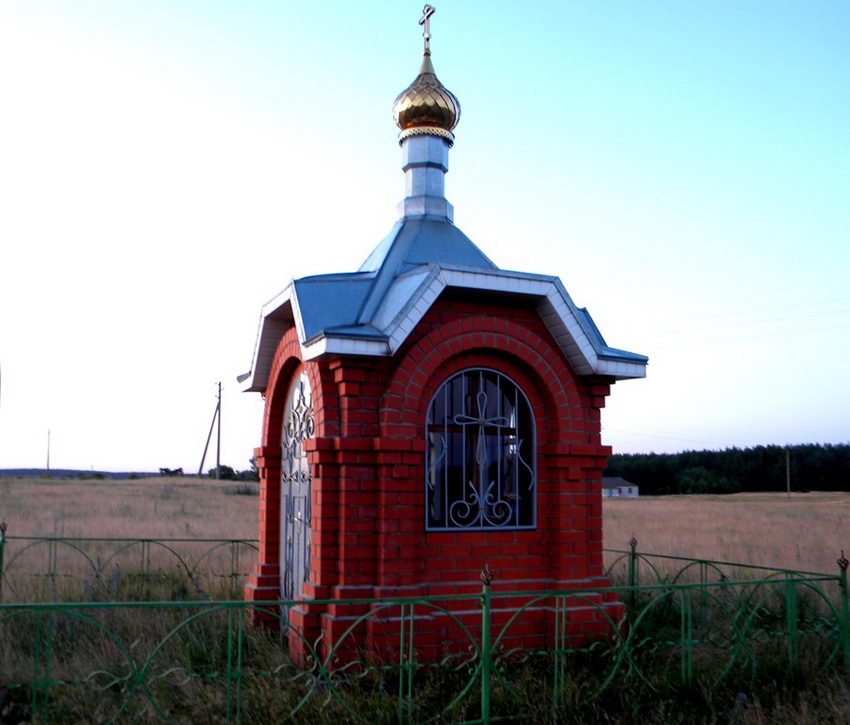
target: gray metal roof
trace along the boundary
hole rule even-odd
[[[444,217],[423,216],[416,218],[402,218],[395,225],[390,233],[372,252],[360,267],[359,272],[376,271],[387,267],[404,271],[424,263],[440,262],[454,265],[497,269],[496,265],[484,255],[464,233]]]
[[[449,287],[518,294],[533,298],[544,321],[578,374],[599,374],[622,378],[644,377],[647,357],[608,346],[586,309],[576,307],[557,277],[500,270],[447,217],[402,217],[355,273],[318,275],[293,281],[263,309],[248,390],[264,391],[274,352],[283,330],[295,322],[305,360],[326,353],[387,356],[393,355],[443,290]]]

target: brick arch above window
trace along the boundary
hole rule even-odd
[[[547,411],[538,421],[540,440],[568,440],[574,432],[576,441],[584,440],[582,402],[573,373],[551,343],[523,326],[507,320],[484,316],[476,316],[453,321],[432,329],[407,350],[393,373],[382,402],[381,423],[383,430],[392,425],[399,435],[415,436],[422,425],[428,404],[436,389],[447,376],[464,368],[479,366],[490,367],[512,378],[522,387],[535,410]]]
[[[284,334],[279,343],[272,362],[267,386],[264,392],[265,401],[262,440],[264,446],[275,447],[280,445],[287,394],[292,380],[297,371],[303,366],[307,373],[314,400],[321,400],[322,393],[327,386],[327,381],[321,379],[321,373],[318,365],[310,361],[304,362],[301,357],[301,350],[296,331],[293,326]],[[326,410],[317,410],[316,427],[318,431],[327,415]]]

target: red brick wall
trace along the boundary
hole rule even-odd
[[[317,436],[305,444],[312,470],[312,531],[310,571],[304,594],[313,598],[462,593],[479,589],[478,573],[486,560],[496,575],[494,587],[538,589],[581,580],[599,587],[602,570],[601,474],[611,449],[600,445],[600,411],[612,380],[575,375],[531,303],[498,297],[447,292],[434,304],[393,359],[325,356],[305,364],[311,382]],[[532,531],[425,532],[424,469],[424,424],[430,399],[447,377],[468,367],[489,367],[511,377],[523,389],[534,411],[537,437],[537,529]],[[302,364],[294,327],[282,337],[275,356],[267,388],[262,447],[257,450],[261,479],[259,566],[246,592],[251,599],[272,598],[278,572],[280,519],[280,437],[283,409],[289,383]],[[312,632],[320,625],[316,610],[305,604],[293,619]],[[339,611],[324,615],[321,626],[329,634],[343,625],[336,618],[352,612]]]
[[[486,559],[496,574],[496,583],[512,581],[516,587],[540,588],[562,581],[601,576],[601,473],[610,450],[600,445],[599,411],[609,390],[609,382],[576,376],[533,307],[446,295],[426,314],[397,357],[380,407],[381,439],[423,441],[427,406],[440,385],[451,375],[469,367],[490,367],[512,378],[526,393],[537,421],[538,523],[535,531],[424,532],[424,456],[418,453],[401,466],[386,464],[379,467],[383,508],[378,585],[389,593],[396,585],[427,584],[427,592],[445,593],[477,587],[478,572]]]

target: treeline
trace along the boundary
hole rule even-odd
[[[722,451],[689,451],[673,454],[618,454],[611,457],[604,475],[621,477],[639,486],[642,495],[784,491],[786,487],[786,449],[789,454],[791,485],[791,491],[811,490],[850,491],[850,444],[807,444],[791,446],[787,449],[777,445],[727,449]]]

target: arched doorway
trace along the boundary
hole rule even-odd
[[[314,423],[311,386],[306,370],[302,367],[293,377],[286,399],[281,439],[282,456],[281,465],[281,598],[288,600],[302,597],[303,584],[309,572],[311,521],[311,474],[303,443],[314,435]]]

